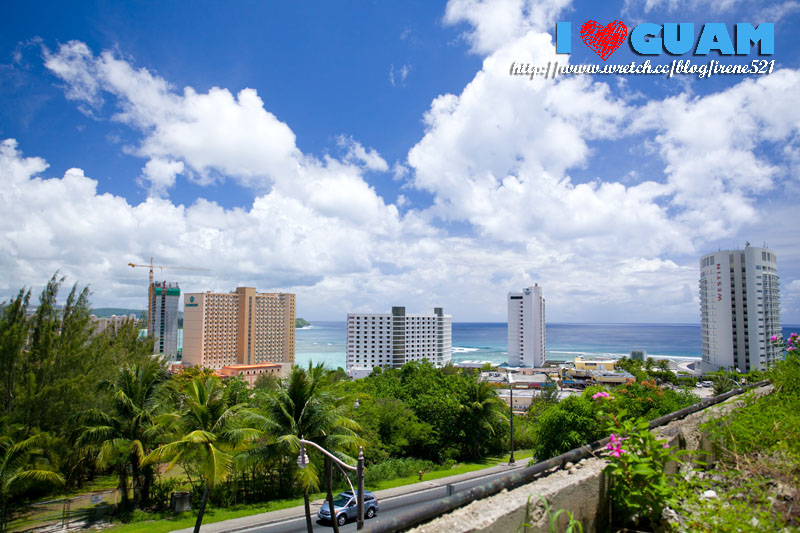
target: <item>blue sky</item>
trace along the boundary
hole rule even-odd
[[[505,293],[537,282],[544,286],[549,320],[561,322],[697,322],[698,257],[709,251],[767,242],[779,258],[784,323],[800,323],[800,235],[794,214],[800,175],[800,101],[797,41],[791,36],[800,18],[798,2],[645,0],[603,3],[454,0],[446,3],[330,2],[125,2],[9,2],[0,27],[0,208],[1,299],[27,284],[37,288],[58,268],[72,281],[91,284],[95,305],[143,308],[146,273],[125,266],[130,261],[208,267],[209,273],[173,271],[167,275],[186,291],[231,290],[239,285],[297,293],[300,317],[337,320],[354,311],[381,311],[403,304],[416,312],[443,305],[457,321],[505,320]],[[588,20],[625,22],[629,31],[642,22],[693,22],[696,39],[705,22],[775,23],[775,53],[770,56],[637,56],[625,42],[605,63],[668,63],[675,59],[743,64],[755,59],[775,60],[769,75],[665,76],[562,76],[558,80],[509,76],[510,63],[605,64],[579,38],[580,27]],[[552,40],[556,21],[572,21],[572,55],[555,55]]]

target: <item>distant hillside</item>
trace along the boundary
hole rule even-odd
[[[95,308],[90,312],[100,318],[106,318],[112,315],[128,315],[132,313],[139,317],[144,313],[146,313],[146,310],[131,309],[121,308]]]
[[[296,318],[295,323],[295,327],[297,328],[301,328],[306,327],[311,325],[310,323],[302,318]]]

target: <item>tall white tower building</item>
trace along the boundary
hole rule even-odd
[[[508,293],[508,364],[512,367],[543,367],[546,357],[545,318],[545,300],[542,294],[542,289],[537,283],[532,287],[524,288],[521,293]]]
[[[748,242],[744,250],[724,250],[704,255],[700,262],[701,338],[704,371],[734,367],[744,373],[754,369],[762,369],[776,360],[779,351],[771,345],[770,336],[781,336],[779,301],[779,278],[777,273],[775,253],[766,248],[751,247]]]
[[[372,314],[352,313],[347,315],[347,339],[346,362],[347,372],[350,377],[359,378],[369,375],[374,367],[391,368],[398,368],[410,361],[428,360],[437,367],[442,367],[452,360],[452,319],[450,315],[445,315],[442,308],[434,308],[433,314],[406,315],[405,307],[392,307],[392,314]]]

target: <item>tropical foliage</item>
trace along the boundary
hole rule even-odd
[[[192,368],[173,376],[152,355],[152,339],[142,338],[134,323],[95,335],[89,320],[89,289],[72,287],[60,308],[56,303],[63,280],[54,275],[41,293],[35,312],[29,312],[31,290],[23,290],[0,308],[0,431],[6,451],[23,442],[27,448],[10,470],[4,470],[3,506],[13,505],[50,493],[61,483],[72,491],[101,474],[115,475],[124,511],[165,509],[170,489],[190,488],[200,525],[206,505],[222,506],[304,496],[310,526],[309,496],[323,487],[332,499],[333,491],[351,486],[344,469],[333,467],[314,445],[325,448],[346,465],[354,465],[361,448],[366,459],[367,478],[371,483],[509,451],[509,408],[497,395],[495,389],[479,380],[479,372],[415,362],[393,370],[376,369],[368,378],[349,381],[341,369],[329,370],[320,365],[292,369],[285,379],[262,378],[251,391],[241,379],[220,380],[211,370]],[[517,448],[533,448],[541,460],[604,435],[590,391],[558,402],[556,387],[536,397],[528,414],[514,415],[514,440]],[[620,406],[642,417],[655,417],[695,401],[691,395],[659,387],[654,381],[624,386],[615,393]],[[299,469],[297,461],[301,438],[314,444],[304,446],[310,463]]]
[[[97,450],[97,463],[100,468],[113,468],[118,473],[122,507],[128,507],[128,468],[130,468],[133,488],[133,503],[135,507],[147,506],[154,477],[153,465],[141,465],[144,458],[152,449],[158,429],[155,423],[156,411],[159,407],[158,394],[161,386],[167,379],[165,368],[157,359],[123,366],[114,378],[101,382],[98,389],[111,397],[107,410],[91,409],[82,417],[86,427],[78,439],[78,444],[82,446],[94,446]]]
[[[534,428],[535,456],[539,461],[558,455],[578,446],[604,438],[607,434],[600,407],[593,396],[606,390],[601,387],[596,386],[588,388],[580,395],[574,395],[556,404],[552,404],[541,413]],[[645,382],[629,383],[616,389],[614,395],[616,409],[623,410],[632,418],[654,419],[697,402],[698,398],[689,392],[660,387],[650,380]]]

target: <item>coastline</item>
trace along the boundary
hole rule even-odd
[[[547,323],[547,359],[553,362],[570,361],[577,357],[607,359],[629,356],[631,349],[644,349],[654,360],[667,359],[675,365],[690,364],[701,360],[699,324],[662,324],[640,323],[608,324],[599,323],[583,324],[561,323]],[[496,365],[507,361],[507,323],[495,323],[453,322],[453,362],[469,360],[489,361]],[[324,363],[331,368],[346,367],[346,322],[315,321],[308,327],[296,329],[296,364],[307,366],[309,362]],[[800,325],[783,325],[784,336],[791,331],[800,330]]]

